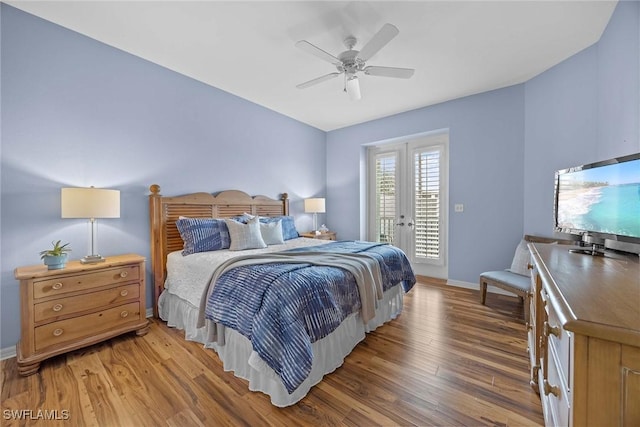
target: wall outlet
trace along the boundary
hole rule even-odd
[[[454,211],[457,212],[463,212],[464,210],[464,205],[462,204],[455,204],[454,207]]]

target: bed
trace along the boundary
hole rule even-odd
[[[162,319],[168,326],[185,330],[185,339],[199,342],[216,351],[225,369],[248,381],[250,390],[267,393],[273,405],[280,407],[293,405],[305,396],[324,376],[338,368],[356,345],[365,338],[366,333],[397,317],[402,310],[403,296],[416,281],[406,256],[396,247],[369,242],[349,241],[334,242],[298,237],[289,212],[289,198],[285,193],[278,199],[250,195],[238,190],[223,191],[217,194],[195,193],[172,197],[161,196],[158,184],[150,187],[151,266],[154,295],[154,316]],[[223,221],[229,228],[231,244],[219,237],[196,249],[184,225],[219,224]],[[244,232],[250,227],[261,229],[265,241],[269,241],[268,232],[284,238],[265,247],[236,247],[241,240],[235,232],[237,226]]]

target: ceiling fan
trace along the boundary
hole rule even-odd
[[[337,68],[337,72],[333,72],[297,85],[300,90],[345,74],[345,86],[344,91],[348,93],[352,100],[359,100],[361,96],[357,73],[362,72],[367,75],[409,79],[414,73],[415,69],[379,66],[366,66],[366,61],[379,51],[400,32],[394,25],[386,23],[360,51],[353,49],[357,42],[356,38],[352,36],[347,37],[344,42],[348,50],[343,52],[336,56],[330,54],[305,40],[298,41],[295,46],[321,59],[331,63]]]

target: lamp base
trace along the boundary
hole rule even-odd
[[[80,259],[81,264],[88,264],[104,262],[106,261],[106,258],[105,258],[100,255],[88,255]]]

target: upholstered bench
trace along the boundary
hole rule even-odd
[[[487,286],[491,285],[515,294],[520,298],[524,305],[524,316],[525,322],[529,320],[529,316],[531,292],[531,282],[529,266],[530,262],[530,254],[527,245],[528,242],[543,243],[559,243],[568,244],[574,242],[530,235],[525,235],[523,239],[519,244],[517,248],[510,268],[506,270],[482,272],[479,279],[480,287],[480,302],[484,305],[486,301]]]
[[[531,277],[512,272],[511,270],[502,270],[500,271],[491,271],[485,272],[480,275],[480,301],[484,306],[486,299],[487,285],[491,285],[516,294],[523,301],[524,307],[524,318],[526,322],[529,317],[529,313],[531,293]]]

